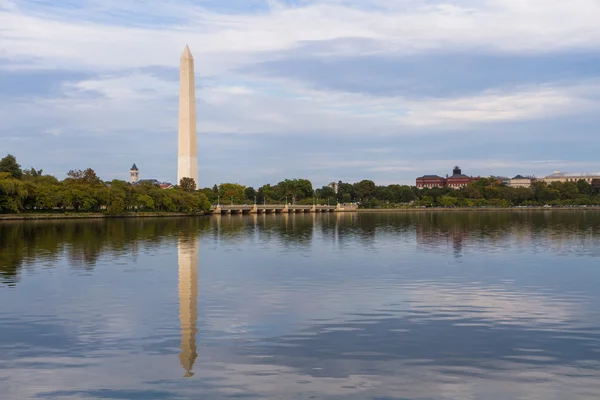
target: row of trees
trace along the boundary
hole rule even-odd
[[[337,182],[336,188],[325,186],[314,190],[311,181],[304,179],[287,179],[274,185],[266,184],[257,189],[234,183],[225,183],[196,191],[194,180],[185,177],[175,188],[165,190],[151,184],[134,185],[118,180],[103,182],[92,169],[69,171],[65,180],[61,181],[36,169],[23,170],[11,154],[0,160],[0,213],[17,213],[27,210],[44,210],[105,211],[112,214],[135,210],[179,212],[194,212],[207,211],[211,204],[251,204],[255,203],[280,204],[286,203],[301,204],[328,204],[358,202],[363,208],[405,207],[409,206],[434,207],[495,207],[557,205],[600,205],[600,189],[584,181],[547,184],[543,182],[534,182],[530,188],[513,188],[504,186],[496,178],[483,178],[461,189],[435,188],[418,189],[414,186],[400,185],[379,186],[369,179],[354,183]]]
[[[219,202],[226,204],[232,201],[237,204],[242,203],[282,203],[311,204],[315,202],[321,204],[328,204],[358,202],[362,208],[406,207],[410,206],[431,207],[491,207],[536,206],[600,205],[600,188],[591,185],[584,180],[563,183],[555,182],[548,185],[543,181],[534,182],[530,188],[513,188],[502,185],[497,178],[483,178],[459,190],[444,188],[431,188],[419,189],[414,186],[392,184],[387,186],[378,186],[373,181],[365,180],[355,183],[338,182],[337,189],[327,186],[313,190],[310,181],[302,179],[283,181],[273,186],[268,184],[256,189],[236,184],[223,184],[201,190],[213,204]]]
[[[170,189],[164,190],[152,184],[131,185],[126,182],[118,180],[103,182],[92,169],[69,171],[66,179],[60,181],[53,176],[43,174],[43,170],[22,170],[14,156],[9,155],[0,160],[0,213],[18,213],[29,210],[44,211],[78,211],[95,212],[104,211],[110,214],[119,214],[129,211],[157,211],[195,213],[208,210],[210,206],[208,199],[200,192],[194,191],[195,183],[182,181],[180,186]]]
[[[297,204],[328,204],[359,202],[363,201],[367,205],[372,199],[394,204],[408,203],[417,199],[419,191],[408,186],[402,185],[376,186],[373,181],[365,180],[354,184],[338,182],[337,189],[329,186],[313,189],[312,183],[305,179],[287,179],[274,185],[266,184],[257,189],[253,187],[246,187],[239,184],[225,183],[201,190],[212,203],[228,204],[232,202],[236,204],[246,203],[271,204],[282,204],[286,203]]]
[[[219,185],[215,185],[211,188],[202,189],[201,192],[213,203],[229,204],[231,202],[235,204],[250,203],[285,204],[283,203],[311,204],[315,201],[327,201],[324,195],[318,191],[314,192],[311,181],[304,179],[286,179],[273,186],[269,184],[262,186],[257,190],[252,187],[246,187],[242,185],[233,183],[223,183]]]
[[[593,186],[583,179],[576,182],[555,182],[548,184],[542,181],[536,181],[528,188],[515,188],[504,186],[496,178],[483,178],[459,190],[436,188],[421,190],[419,198],[416,204],[428,207],[432,206],[451,207],[482,207],[541,206],[545,205],[560,206],[600,205],[600,187]]]

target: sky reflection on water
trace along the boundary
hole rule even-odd
[[[600,393],[600,319],[599,270],[600,212],[526,212],[520,213],[452,213],[229,216],[195,219],[36,222],[0,224],[0,390],[7,398],[96,399],[280,398],[293,399],[593,399]]]

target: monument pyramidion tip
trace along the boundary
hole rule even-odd
[[[182,59],[185,58],[193,59],[193,57],[188,45],[186,44],[185,48],[181,56]]]

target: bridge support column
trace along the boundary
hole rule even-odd
[[[258,213],[258,209],[256,203],[249,212],[251,214],[256,214]]]
[[[311,213],[315,213],[317,212],[316,208],[317,207],[313,205],[310,210]]]
[[[213,209],[212,214],[216,215],[220,215],[222,211],[221,207],[219,206],[218,206]]]
[[[289,213],[289,208],[287,204],[286,204],[284,208],[280,211],[283,213]]]

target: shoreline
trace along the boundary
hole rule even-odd
[[[203,214],[178,213],[148,212],[139,212],[137,213],[127,213],[115,215],[111,215],[102,213],[76,213],[54,214],[50,213],[46,214],[41,213],[39,214],[32,213],[16,214],[0,214],[0,222],[5,221],[45,220],[76,219],[110,219],[133,218],[157,218],[180,217],[199,217],[206,216]]]
[[[587,207],[530,207],[516,208],[514,207],[510,208],[500,207],[478,208],[463,207],[447,208],[440,207],[422,208],[400,208],[378,209],[358,209],[351,212],[366,213],[383,213],[387,212],[396,213],[421,212],[500,212],[512,212],[541,211],[600,211],[600,206],[589,206]]]
[[[120,219],[145,218],[200,217],[209,217],[213,214],[167,213],[169,212],[139,212],[137,213],[127,213],[116,215],[112,215],[101,213],[92,213],[40,214],[31,213],[17,214],[0,214],[0,222],[7,221],[51,220],[76,219]],[[448,208],[437,207],[425,208],[399,208],[342,210],[334,212],[336,213],[422,213],[433,212],[437,213],[450,212],[518,212],[541,211],[600,211],[600,206],[589,206],[587,207],[540,207],[518,208],[503,208],[499,207],[481,208],[470,208],[466,207]]]

